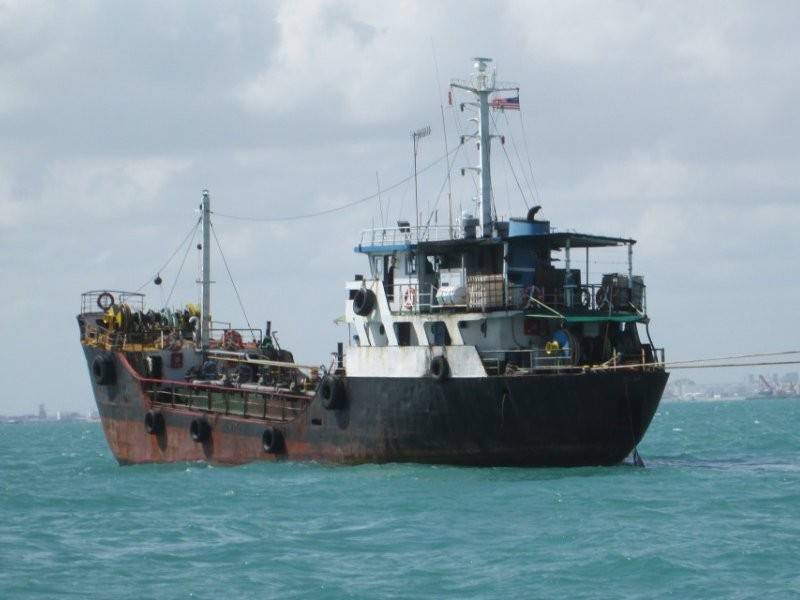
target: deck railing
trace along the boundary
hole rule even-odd
[[[442,302],[436,297],[441,288],[431,283],[399,283],[384,287],[392,311],[396,313],[429,313],[439,311],[491,310],[502,309],[514,310],[534,309],[540,312],[552,312],[556,317],[563,311],[614,311],[646,313],[646,295],[643,289],[641,302],[634,306],[629,297],[615,296],[609,289],[601,284],[585,284],[568,287],[541,288],[534,286],[523,286],[506,282],[501,275],[495,276],[470,276],[463,288],[463,302]]]
[[[122,350],[136,352],[158,351],[168,349],[176,350],[181,348],[184,343],[196,344],[193,332],[189,331],[182,331],[169,327],[142,329],[134,331],[126,331],[112,330],[86,321],[82,326],[81,340],[88,345],[97,346],[107,350]],[[210,348],[233,349],[259,349],[262,338],[262,330],[257,328],[215,329],[211,333],[222,333],[219,339],[211,338],[210,343]],[[238,332],[238,337],[230,335],[230,332]]]
[[[580,364],[569,348],[549,352],[542,348],[498,350],[478,352],[488,375],[569,370],[602,370],[628,368],[640,368],[644,370],[663,369],[665,364],[665,348],[653,348],[644,343],[638,355],[625,355],[615,351],[608,360],[595,364]]]
[[[281,390],[267,391],[170,381],[143,379],[147,386],[147,392],[152,403],[207,412],[284,422],[291,421],[304,411],[312,398],[309,396]]]
[[[421,226],[408,226],[373,228],[362,230],[359,246],[392,246],[408,244],[416,244],[417,242],[438,241],[459,238],[459,228],[439,225]]]
[[[133,310],[144,310],[145,295],[141,293],[119,290],[92,290],[81,294],[81,315],[88,314],[103,313],[108,306],[102,306],[103,302],[100,298],[104,296],[104,300],[110,296],[114,303],[118,305],[127,304]]]

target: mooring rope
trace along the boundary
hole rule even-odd
[[[791,350],[787,351],[734,355],[722,357],[697,359],[682,361],[672,361],[669,365],[678,365],[708,362],[714,362],[724,360],[733,360],[753,358],[757,358],[778,356],[795,355],[800,354],[800,350]]]
[[[675,369],[730,368],[760,366],[769,366],[800,365],[800,360],[794,360],[792,361],[775,361],[749,362],[702,364],[686,364],[686,362],[641,362],[621,364],[571,365],[552,365],[537,367],[533,370],[539,371],[548,370],[564,370],[568,369],[588,371],[633,370],[648,368]],[[702,359],[708,362],[715,359]]]

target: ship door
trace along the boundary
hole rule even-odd
[[[407,322],[394,323],[395,332],[397,340],[399,346],[408,346],[412,345],[412,330],[411,323]]]
[[[394,278],[395,258],[393,255],[383,256],[383,283],[385,294],[390,304],[394,299]]]

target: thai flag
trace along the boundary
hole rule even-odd
[[[513,110],[520,110],[519,96],[514,96],[516,97],[504,98],[499,97],[491,100],[490,105],[493,108],[504,110],[506,109]]]

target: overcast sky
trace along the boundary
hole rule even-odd
[[[473,55],[493,56],[500,78],[520,83],[522,115],[497,116],[515,172],[495,145],[495,200],[499,214],[525,214],[525,202],[537,202],[555,227],[637,238],[635,270],[645,275],[654,339],[674,359],[798,348],[800,330],[800,151],[800,7],[797,3],[513,2],[50,2],[0,0],[0,237],[2,413],[30,412],[42,401],[51,409],[89,410],[93,402],[75,320],[82,290],[98,288],[137,289],[163,263],[192,225],[202,188],[210,188],[215,211],[235,216],[282,217],[338,206],[375,192],[377,171],[385,188],[411,172],[410,130],[430,123],[434,134],[422,143],[420,165],[436,160],[444,150],[441,106],[449,79],[469,76]],[[351,252],[361,229],[381,220],[377,203],[367,202],[321,219],[264,224],[217,217],[215,226],[252,322],[274,321],[282,343],[304,362],[324,363],[346,332],[332,323],[344,310],[344,281],[366,268],[363,258]],[[447,220],[446,200],[438,196],[447,170],[443,164],[420,176],[421,205],[438,207],[440,223]],[[241,323],[240,312],[216,258],[214,318]],[[382,197],[389,220],[413,216],[412,187],[405,185]],[[175,290],[175,300],[194,301],[197,258],[192,252]],[[459,175],[453,180],[454,204],[467,207],[475,188]],[[466,119],[445,106],[445,122],[451,148]],[[475,160],[474,150],[457,156],[457,169]],[[718,380],[742,377],[741,371],[703,375]],[[179,260],[161,275],[171,288]],[[162,292],[149,285],[150,303],[159,306]],[[625,267],[593,265],[597,272]]]

